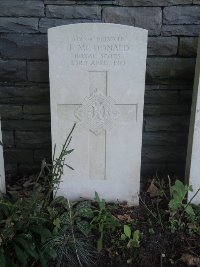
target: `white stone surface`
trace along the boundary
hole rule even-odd
[[[3,147],[4,146],[0,145],[0,191],[1,193],[5,193],[6,192],[5,183],[5,177],[4,162],[3,151]],[[0,143],[2,143],[2,139],[1,124],[1,118],[0,120]]]
[[[68,158],[68,163],[76,170],[64,169],[63,181],[58,192],[59,195],[63,195],[72,200],[83,198],[94,198],[95,191],[108,201],[127,201],[134,204],[138,204],[138,198],[140,179],[141,151],[142,139],[143,110],[145,79],[147,44],[147,31],[135,27],[113,24],[89,23],[91,24],[79,24],[57,27],[49,29],[48,34],[50,79],[51,111],[52,145],[56,144],[58,156],[67,135],[75,122],[77,122],[71,145],[75,150]]]
[[[192,108],[191,110],[190,127],[188,145],[187,159],[186,164],[186,178],[189,182],[189,183],[193,188],[193,192],[188,193],[188,200],[190,200],[194,195],[200,187],[200,37],[199,40],[198,51],[197,55],[196,64],[195,76],[193,92]],[[196,204],[200,204],[200,192],[193,198],[192,203]]]

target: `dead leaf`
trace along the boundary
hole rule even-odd
[[[133,258],[131,258],[127,260],[127,264],[131,264],[133,260]]]
[[[188,228],[195,230],[199,227],[198,226],[194,224],[190,223],[188,224]]]
[[[122,215],[116,215],[117,219],[120,221],[124,222],[131,223],[133,220],[130,215],[126,214]]]
[[[23,183],[23,187],[26,188],[35,184],[33,183],[32,179],[30,179],[28,180],[27,181]]]
[[[156,187],[154,183],[154,179],[153,179],[147,191],[150,195],[151,199],[152,198],[159,196],[159,191],[158,187]]]
[[[189,254],[183,254],[180,260],[187,264],[189,266],[195,266],[200,267],[200,257]]]

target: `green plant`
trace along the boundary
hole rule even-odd
[[[140,234],[139,230],[134,230],[136,231],[132,232],[130,226],[128,225],[124,225],[123,231],[124,231],[122,235],[121,236],[121,240],[126,241],[127,241],[127,248],[133,248],[131,247],[138,248],[139,248],[140,244]]]
[[[188,228],[191,234],[192,230],[190,226],[193,225],[193,229],[197,229],[196,233],[197,231],[198,233],[199,225],[198,227],[199,221],[199,217],[195,211],[191,204],[191,200],[195,197],[199,190],[196,193],[192,199],[187,203],[186,202],[186,197],[189,191],[192,191],[192,186],[188,186],[183,184],[180,180],[176,180],[174,185],[170,187],[170,194],[171,198],[168,204],[170,215],[169,219],[171,231],[174,232],[179,229]]]
[[[188,186],[183,184],[181,181],[177,180],[176,180],[174,185],[170,188],[171,199],[168,204],[170,211],[175,212],[179,212],[177,211],[181,210],[185,212],[191,217],[195,215],[192,206],[189,204],[185,204],[184,201],[188,192],[191,191],[192,191],[192,186]]]
[[[44,252],[42,248],[46,240],[51,236],[50,225],[47,212],[42,207],[42,198],[40,197],[41,187],[36,185],[34,186],[31,196],[27,198],[11,199],[4,199],[0,200],[0,238],[1,242],[0,246],[1,250],[0,257],[1,267],[21,266],[24,267],[31,261],[40,262],[41,266],[47,266],[48,261],[53,259],[57,256],[51,247],[47,247]]]
[[[89,221],[93,215],[92,210],[88,203],[81,203],[72,207],[70,203],[62,197],[56,197],[52,199],[53,194],[55,195],[59,187],[63,170],[65,165],[72,169],[72,167],[67,165],[65,161],[66,156],[70,154],[73,150],[68,148],[72,138],[72,134],[75,124],[68,136],[59,156],[53,160],[52,166],[43,161],[41,167],[41,171],[38,177],[31,181],[32,188],[27,196],[17,192],[10,197],[6,196],[0,200],[0,267],[24,267],[39,264],[44,267],[49,266],[49,262],[56,260],[62,267],[62,260],[69,259],[76,265],[82,266],[82,262],[87,265],[92,257],[92,249],[88,243],[88,236],[90,228]]]
[[[55,157],[56,148],[56,144],[54,147],[53,159],[52,164],[47,164],[45,160],[43,160],[40,173],[36,181],[42,183],[43,187],[45,190],[44,195],[45,193],[45,200],[44,205],[48,205],[48,204],[52,197],[52,195],[55,197],[59,188],[59,186],[61,182],[61,178],[63,174],[64,166],[66,166],[71,169],[73,170],[73,168],[66,163],[66,157],[74,151],[73,149],[68,149],[72,139],[72,134],[75,128],[76,125],[75,122],[63,145],[60,153],[58,157]]]
[[[101,249],[102,251],[105,232],[106,232],[108,235],[110,231],[114,231],[117,226],[119,226],[119,224],[117,221],[110,212],[110,211],[107,210],[105,200],[100,198],[97,192],[95,192],[95,201],[96,201],[98,205],[98,210],[97,208],[94,212],[94,216],[91,222],[92,228],[97,230],[99,234],[99,237],[97,241],[97,249],[100,253]]]
[[[48,246],[50,245],[56,252],[58,256],[57,259],[58,266],[62,266],[63,262],[67,263],[71,266],[76,266],[77,264],[80,266],[94,266],[94,259],[96,258],[96,254],[95,250],[91,244],[88,237],[90,232],[90,225],[88,221],[93,217],[93,213],[90,202],[81,202],[77,204],[72,205],[68,200],[63,199],[65,210],[60,216],[55,215],[54,220],[55,227],[54,230],[54,236],[49,239],[46,244]]]

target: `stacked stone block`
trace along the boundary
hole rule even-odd
[[[159,170],[164,172],[182,175],[184,170],[193,81],[197,41],[200,30],[200,0],[128,0],[105,1],[38,0],[0,0],[0,111],[2,122],[6,173],[15,177],[38,172],[42,158],[51,159],[51,142],[49,96],[47,33],[48,28],[61,25],[84,22],[104,22],[125,24],[144,28],[149,31],[144,120],[142,159],[142,172],[144,176],[154,174]]]

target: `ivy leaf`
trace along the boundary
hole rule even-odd
[[[174,211],[175,210],[176,210],[180,207],[180,203],[173,199],[171,200],[170,201],[168,205],[170,209]]]
[[[131,236],[131,230],[129,226],[128,225],[124,225],[124,233],[129,239]]]
[[[192,217],[195,216],[195,213],[191,205],[185,205],[185,210],[188,215]]]
[[[81,220],[79,222],[79,219],[76,223],[78,229],[86,236],[88,236],[90,232],[90,225],[87,221]]]
[[[55,225],[55,227],[59,229],[60,227],[60,220],[61,219],[57,218],[53,220],[53,225]]]
[[[140,240],[139,242],[140,234],[139,230],[135,230],[133,234],[133,241],[137,243],[139,246]]]
[[[125,241],[127,237],[125,236],[127,235],[123,234],[121,236],[121,240]]]
[[[91,203],[87,201],[88,202],[82,202],[77,205],[77,209],[78,215],[85,218],[91,219],[95,216],[94,215],[93,211],[91,207]]]
[[[68,225],[70,224],[70,216],[69,212],[65,212],[60,216],[60,220],[61,224]]]

